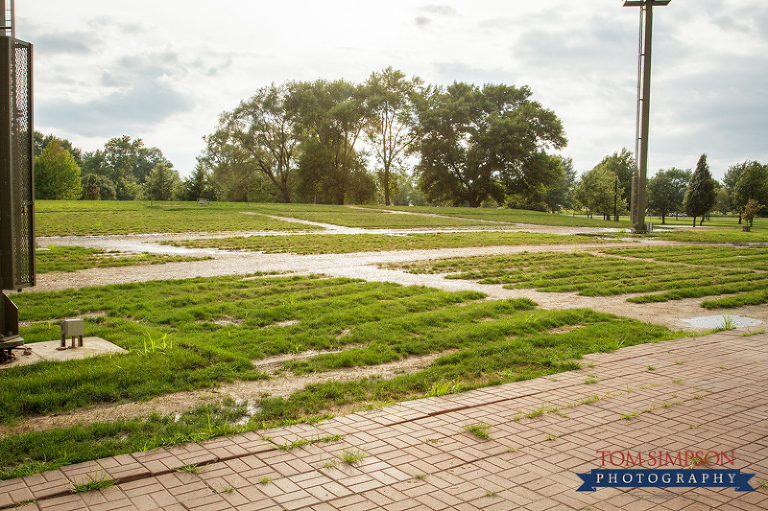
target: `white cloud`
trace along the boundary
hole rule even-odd
[[[36,43],[36,121],[39,129],[64,135],[91,151],[111,137],[126,134],[162,149],[182,173],[190,172],[202,147],[201,137],[212,130],[221,111],[231,109],[261,86],[290,80],[337,79],[363,81],[371,72],[392,66],[431,83],[445,84],[461,81],[531,86],[536,100],[562,117],[570,143],[563,153],[573,157],[577,170],[586,170],[622,147],[634,148],[637,32],[637,9],[622,8],[619,0],[512,2],[505,0],[391,0],[387,5],[349,0],[291,0],[269,4],[239,0],[223,0],[215,4],[198,0],[180,0],[119,2],[30,0],[17,3],[17,37]],[[714,176],[719,177],[730,164],[749,159],[768,160],[766,117],[768,98],[763,86],[768,68],[768,5],[757,0],[677,0],[655,11],[651,147],[650,168],[691,167],[701,153],[708,153]]]

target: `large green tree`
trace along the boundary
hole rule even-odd
[[[225,201],[244,202],[249,202],[259,195],[254,188],[260,181],[260,171],[248,152],[238,144],[233,143],[226,130],[217,130],[212,134],[204,137],[206,148],[199,161],[211,171],[217,186],[221,192],[221,196]]]
[[[628,203],[630,202],[630,197],[632,185],[632,180],[636,167],[634,156],[628,149],[622,147],[622,150],[605,157],[597,166],[602,167],[614,173],[619,178],[619,183],[623,190],[622,198]]]
[[[177,172],[172,170],[165,163],[160,163],[151,170],[146,185],[146,195],[149,200],[163,200],[165,201],[173,199],[180,180]]]
[[[683,203],[687,187],[692,175],[691,171],[674,168],[658,171],[656,175],[648,180],[648,207],[651,212],[662,217],[662,224],[665,224],[665,219],[668,214],[676,212],[680,212],[683,208]]]
[[[603,215],[604,219],[608,219],[615,213],[619,215],[627,211],[627,201],[623,197],[623,188],[615,173],[605,166],[599,165],[583,174],[574,187],[573,198],[576,204],[586,209],[589,214],[597,213]]]
[[[558,163],[562,170],[563,174],[559,181],[553,186],[547,189],[545,196],[545,201],[548,211],[554,213],[564,208],[568,209],[572,207],[572,198],[573,188],[576,182],[576,172],[573,166],[573,162],[571,158],[565,158],[558,156],[553,156],[553,160]]]
[[[408,80],[402,72],[390,67],[379,73],[374,72],[364,85],[367,105],[369,112],[369,122],[364,128],[365,137],[372,147],[379,165],[378,172],[378,182],[384,196],[385,205],[389,205],[397,182],[392,176],[418,139],[414,100],[423,82],[417,77]]]
[[[199,158],[198,161],[191,175],[182,182],[179,187],[179,198],[184,201],[195,201],[199,199],[218,200],[219,192],[218,186],[211,173]]]
[[[366,105],[365,88],[343,80],[332,81],[317,80],[313,82],[294,83],[292,96],[298,116],[297,123],[301,144],[301,153],[298,166],[299,189],[306,200],[317,202],[330,202],[341,205],[345,203],[352,181],[352,175],[363,166],[362,157],[355,148],[363,129],[371,117]]]
[[[245,164],[261,173],[277,190],[279,200],[287,203],[292,201],[295,169],[294,155],[298,142],[295,124],[296,116],[295,101],[292,100],[293,85],[289,83],[279,86],[273,85],[261,88],[250,98],[242,102],[232,112],[224,112],[220,117],[216,138],[227,141],[251,161]]]
[[[80,198],[82,191],[81,172],[72,155],[57,138],[49,141],[41,152],[35,159],[34,163],[35,173],[35,199],[71,200]]]
[[[768,165],[762,165],[756,161],[750,161],[744,163],[738,180],[734,186],[732,199],[734,205],[739,212],[743,212],[750,199],[752,199],[760,206],[758,210],[758,214],[765,214],[768,210]]]
[[[132,140],[130,136],[124,135],[110,139],[106,142],[104,148],[84,155],[82,168],[84,176],[92,174],[99,176],[103,185],[114,189],[116,198],[120,200],[134,200],[142,197],[145,184],[150,174],[151,170],[161,163],[169,168],[173,168],[173,164],[164,157],[161,150],[155,147],[145,147],[141,139]],[[100,195],[104,199],[104,192]]]
[[[698,160],[696,168],[689,182],[684,199],[684,207],[686,214],[693,217],[693,227],[696,227],[696,217],[701,217],[701,223],[703,223],[704,216],[714,207],[716,196],[715,183],[711,176],[705,153]]]
[[[481,88],[467,83],[456,83],[446,88],[432,87],[427,90],[418,106],[421,139],[420,146],[421,159],[417,167],[421,186],[430,201],[450,201],[456,205],[480,206],[488,197],[502,203],[506,194],[526,194],[541,185],[552,185],[563,175],[551,173],[550,158],[543,152],[548,148],[563,148],[566,143],[561,123],[553,112],[530,100],[531,92],[528,87],[519,88],[503,85],[486,85]]]

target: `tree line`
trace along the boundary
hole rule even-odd
[[[212,132],[204,137],[205,147],[191,175],[184,181],[158,148],[144,146],[142,141],[125,136],[109,140],[101,150],[85,154],[67,141],[35,134],[37,198],[194,200],[200,198],[231,201],[332,203],[437,204],[464,206],[498,205],[544,211],[575,209],[609,217],[627,212],[635,164],[632,154],[625,149],[606,157],[591,170],[577,177],[571,160],[553,153],[567,146],[562,123],[555,113],[532,100],[530,88],[503,85],[456,83],[446,87],[426,85],[417,77],[409,77],[389,67],[358,84],[342,80],[290,81],[261,88],[231,111],[222,112]],[[722,184],[704,178],[685,199],[696,173],[674,169],[662,170],[648,182],[649,211],[663,217],[692,208],[700,194],[716,196],[706,212],[693,215],[700,218],[711,210],[743,212],[751,198],[759,205],[758,213],[766,213],[765,167],[755,161],[731,166]]]

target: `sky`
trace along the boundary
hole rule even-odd
[[[261,87],[293,80],[342,79],[358,83],[390,66],[429,84],[448,85],[454,82],[493,83],[531,87],[534,99],[555,112],[562,121],[569,143],[560,153],[573,159],[577,172],[589,171],[607,155],[635,145],[639,8],[623,6],[623,0],[428,0],[283,0],[279,3],[248,0],[133,0],[129,2],[106,2],[102,0],[16,0],[16,37],[34,43],[35,129],[68,139],[87,152],[99,149],[110,138],[126,135],[160,149],[183,176],[189,175],[204,147],[203,136],[214,131],[220,112],[231,110]],[[667,168],[694,168],[701,154],[706,153],[713,177],[720,179],[730,165],[749,160],[768,162],[768,3],[763,0],[673,0],[668,6],[654,8],[654,23],[649,174]]]

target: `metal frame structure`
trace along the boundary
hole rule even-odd
[[[640,26],[638,68],[638,84],[636,142],[635,154],[637,166],[637,171],[632,181],[631,204],[631,219],[633,223],[633,232],[640,233],[646,232],[645,216],[646,202],[646,188],[648,165],[648,147],[650,115],[651,69],[652,39],[653,11],[653,6],[667,6],[671,0],[625,0],[624,7],[640,7]]]
[[[32,44],[13,38],[13,0],[8,10],[6,0],[0,0],[0,10],[3,14],[3,24],[0,28],[0,356],[5,351],[24,344],[19,336],[18,309],[3,290],[18,290],[35,285],[34,198],[33,161],[33,127]]]

